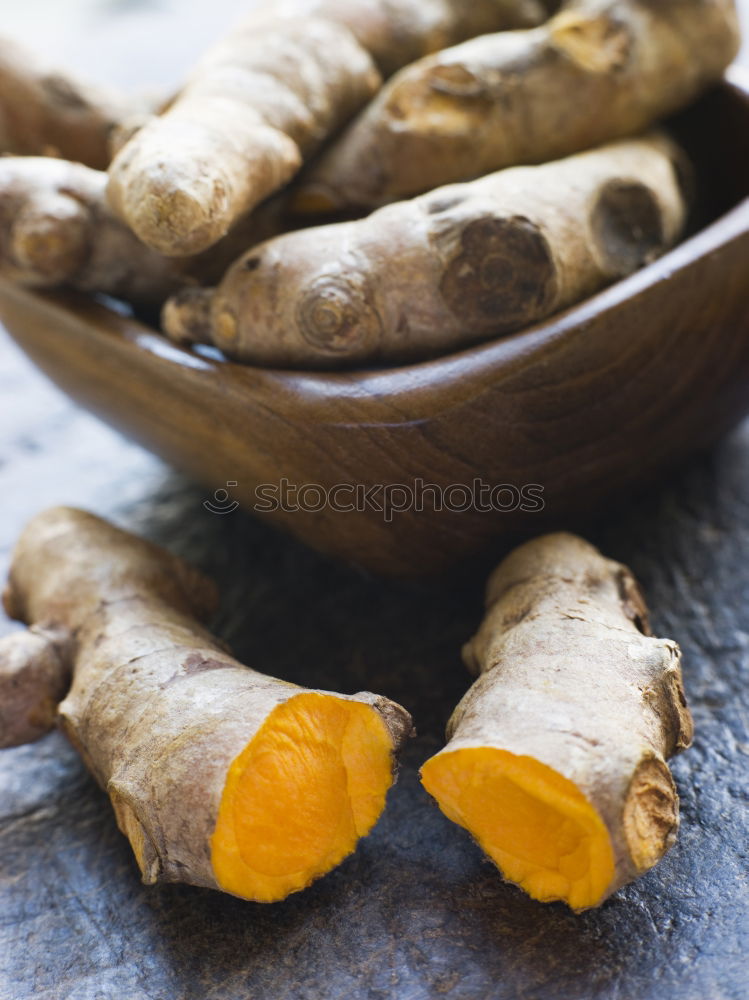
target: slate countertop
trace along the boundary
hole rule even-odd
[[[658,633],[678,639],[685,652],[685,680],[697,728],[694,748],[673,763],[683,807],[680,841],[658,868],[595,911],[574,917],[563,905],[541,906],[506,884],[464,833],[444,819],[418,783],[417,768],[442,745],[443,725],[468,683],[458,652],[480,618],[483,578],[458,574],[447,580],[414,584],[384,582],[325,560],[242,514],[214,515],[202,508],[205,493],[74,406],[39,375],[0,329],[0,571],[5,574],[10,547],[24,521],[40,508],[60,502],[83,505],[165,544],[215,575],[225,597],[216,627],[242,660],[267,673],[330,690],[377,690],[403,703],[416,717],[420,736],[410,744],[384,817],[352,858],[304,893],[267,907],[184,886],[144,887],[106,801],[60,734],[0,754],[0,1000],[436,1000],[594,1000],[743,1000],[749,996],[749,423],[615,519],[591,524],[587,533],[606,553],[631,565],[645,587]],[[111,39],[110,78],[165,87],[169,73],[151,63],[164,25],[179,25],[176,49],[185,57],[210,24],[242,6],[237,0],[185,3],[180,16],[153,1],[80,0],[55,7],[32,0],[4,19],[3,30],[22,36],[41,23],[40,47],[58,45],[78,64],[88,43],[92,68],[107,65],[106,39]],[[124,58],[125,40],[141,37],[144,45]],[[67,8],[64,35],[59,7]]]

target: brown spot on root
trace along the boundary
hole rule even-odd
[[[678,826],[678,798],[671,774],[665,763],[655,757],[646,757],[639,764],[630,783],[623,810],[623,825],[625,837],[631,858],[638,871],[643,872],[655,865],[674,842]]]
[[[664,701],[670,717],[664,720],[666,731],[667,748],[666,752],[669,756],[687,748],[691,745],[694,734],[694,725],[691,713],[687,705],[681,672],[680,668],[675,668],[666,673],[663,684],[664,690]]]
[[[438,63],[422,73],[407,73],[391,86],[382,114],[396,124],[404,121],[407,132],[413,128],[427,137],[431,134],[454,130],[455,134],[469,138],[477,128],[484,127],[487,115],[491,112],[494,99],[486,80],[475,74],[461,63]]]
[[[158,852],[146,829],[138,818],[128,795],[115,781],[110,781],[106,789],[110,797],[119,829],[130,841],[144,884],[150,885],[157,883],[162,872],[162,868]]]
[[[465,227],[461,239],[461,250],[448,266],[441,283],[441,292],[449,308],[458,316],[474,315],[477,320],[489,321],[498,329],[516,327],[534,320],[545,308],[556,292],[556,271],[551,250],[541,230],[533,223],[521,216],[502,219],[487,218],[475,220]]]
[[[385,723],[393,743],[394,753],[398,752],[409,738],[415,737],[417,733],[411,717],[401,706],[382,697],[376,697],[372,706],[379,712]],[[393,757],[393,766],[397,764],[395,757]]]
[[[232,669],[232,663],[205,656],[199,652],[195,652],[188,655],[182,663],[180,669],[169,677],[161,686],[163,688],[173,683],[198,674],[215,670],[219,670]]]
[[[380,339],[382,331],[379,317],[363,295],[357,295],[347,279],[325,275],[316,279],[301,296],[297,308],[296,317],[301,337],[314,347],[329,353],[348,353],[367,345],[374,345]]]
[[[649,188],[637,182],[611,181],[602,190],[591,212],[591,226],[598,250],[603,259],[606,270],[615,275],[627,275],[654,259],[666,246],[662,214],[657,200]]]
[[[616,581],[622,608],[627,618],[632,621],[638,630],[645,636],[652,636],[647,608],[643,594],[637,582],[629,571],[624,566],[618,570]]]
[[[551,30],[551,36],[554,47],[584,71],[604,75],[623,70],[629,62],[633,47],[633,39],[627,25],[605,14],[594,16],[572,10],[564,12],[555,18]]]

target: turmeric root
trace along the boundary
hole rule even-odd
[[[381,79],[370,57],[346,28],[320,18],[285,18],[259,11],[226,39],[210,49],[182,91],[165,113],[146,124],[119,150],[110,167],[109,199],[117,214],[126,221],[144,243],[166,255],[185,256],[203,251],[225,235],[235,222],[291,179],[307,156],[377,91]]]
[[[382,83],[372,55],[386,70],[421,47],[428,50],[453,34],[458,39],[475,30],[531,23],[541,17],[542,7],[534,0],[478,0],[464,5],[456,0],[412,0],[405,4],[389,0],[312,0],[292,2],[256,10],[239,28],[207,53],[178,97],[164,113],[140,129],[119,151],[110,168],[109,198],[116,212],[146,244],[165,254],[177,256],[197,253],[211,246],[256,205],[289,181],[312,153],[372,97]]]
[[[651,635],[644,600],[628,568],[607,559],[580,537],[555,533],[523,545],[502,562],[488,582],[485,620],[463,651],[467,667],[480,676],[459,704],[448,725],[448,745],[422,767],[422,783],[450,819],[469,830],[506,877],[539,901],[565,900],[575,911],[597,906],[621,886],[654,866],[675,841],[678,825],[678,796],[665,759],[692,743],[692,720],[683,693],[678,645]]]
[[[266,203],[214,247],[211,253],[175,261],[145,247],[112,212],[106,201],[107,174],[76,163],[37,157],[0,157],[0,277],[32,287],[68,286],[87,292],[101,292],[124,300],[139,308],[159,308],[169,296],[192,283],[218,280],[237,255],[255,242],[284,230],[284,206],[277,200]]]
[[[211,340],[229,356],[252,363],[315,368],[428,357],[531,324],[631,272],[669,247],[682,231],[686,207],[675,169],[681,153],[665,136],[654,135],[636,140],[624,141],[548,165],[507,170],[470,183],[443,188],[408,202],[387,206],[365,219],[286,234],[254,248],[234,264],[211,298],[210,327],[201,338],[194,333],[208,312],[206,297],[199,299],[197,312],[181,296],[168,303],[161,317],[166,334],[180,341],[189,326],[194,339]]]
[[[5,604],[10,615],[55,633],[39,640],[62,670],[72,668],[72,687],[59,708],[60,724],[111,799],[120,829],[128,837],[145,882],[176,881],[220,889],[240,897],[265,902],[281,900],[340,863],[377,821],[393,778],[393,755],[411,731],[411,719],[402,707],[369,692],[348,696],[304,689],[243,668],[199,622],[210,613],[216,596],[208,581],[177,558],[84,512],[59,507],[37,516],[25,529],[14,555]],[[34,734],[45,711],[60,689],[53,669],[38,670],[40,652],[30,643],[25,664],[17,635],[0,642],[0,699],[5,745]],[[41,707],[36,719],[16,720],[13,713],[29,713],[31,686]]]
[[[400,68],[428,54],[472,37],[494,31],[532,27],[543,21],[557,0],[471,0],[470,4],[464,0],[285,0],[280,6],[283,13],[323,17],[347,27],[360,43],[372,56],[383,76],[387,77]]]
[[[0,152],[22,155],[52,155],[79,162],[98,169],[106,169],[110,159],[109,142],[112,131],[127,118],[143,110],[138,103],[74,80],[41,64],[32,53],[6,39],[0,39]]]
[[[733,0],[571,0],[558,15],[541,27],[521,32],[486,35],[421,60],[398,74],[317,162],[301,183],[294,205],[301,212],[329,212],[351,207],[368,208],[510,166],[544,162],[638,132],[690,102],[708,85],[717,80],[738,51],[739,31]]]

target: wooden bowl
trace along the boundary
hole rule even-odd
[[[100,303],[72,293],[40,294],[4,285],[0,290],[0,316],[15,340],[53,380],[80,403],[215,491],[217,510],[235,501],[289,530],[314,547],[385,573],[415,573],[439,569],[508,532],[539,530],[597,509],[666,471],[687,454],[717,439],[749,409],[749,82],[735,74],[672,123],[696,162],[700,203],[692,236],[656,263],[580,305],[525,331],[426,363],[351,373],[300,373],[257,369],[173,346],[151,328]],[[409,502],[401,486],[412,489],[424,482],[422,509],[396,510]],[[467,510],[458,511],[477,480],[487,488]],[[285,509],[275,509],[279,482],[288,482]],[[311,484],[328,490],[339,484],[332,507]],[[445,491],[441,510],[428,483]],[[489,486],[511,486],[488,496]]]

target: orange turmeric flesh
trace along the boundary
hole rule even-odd
[[[438,754],[424,765],[421,772],[423,784],[449,819],[467,829],[510,881],[516,883],[534,898],[544,902],[563,900],[576,910],[597,905],[603,898],[614,876],[614,856],[608,831],[599,814],[574,783],[532,757],[520,756],[493,747],[468,747]]]
[[[392,739],[380,714],[368,705],[314,692],[298,694],[275,708],[229,769],[211,842],[213,867],[219,887],[238,896],[260,902],[275,902],[309,885],[311,881],[333,868],[355,849],[358,840],[370,831],[384,808],[386,794],[392,782]]]

